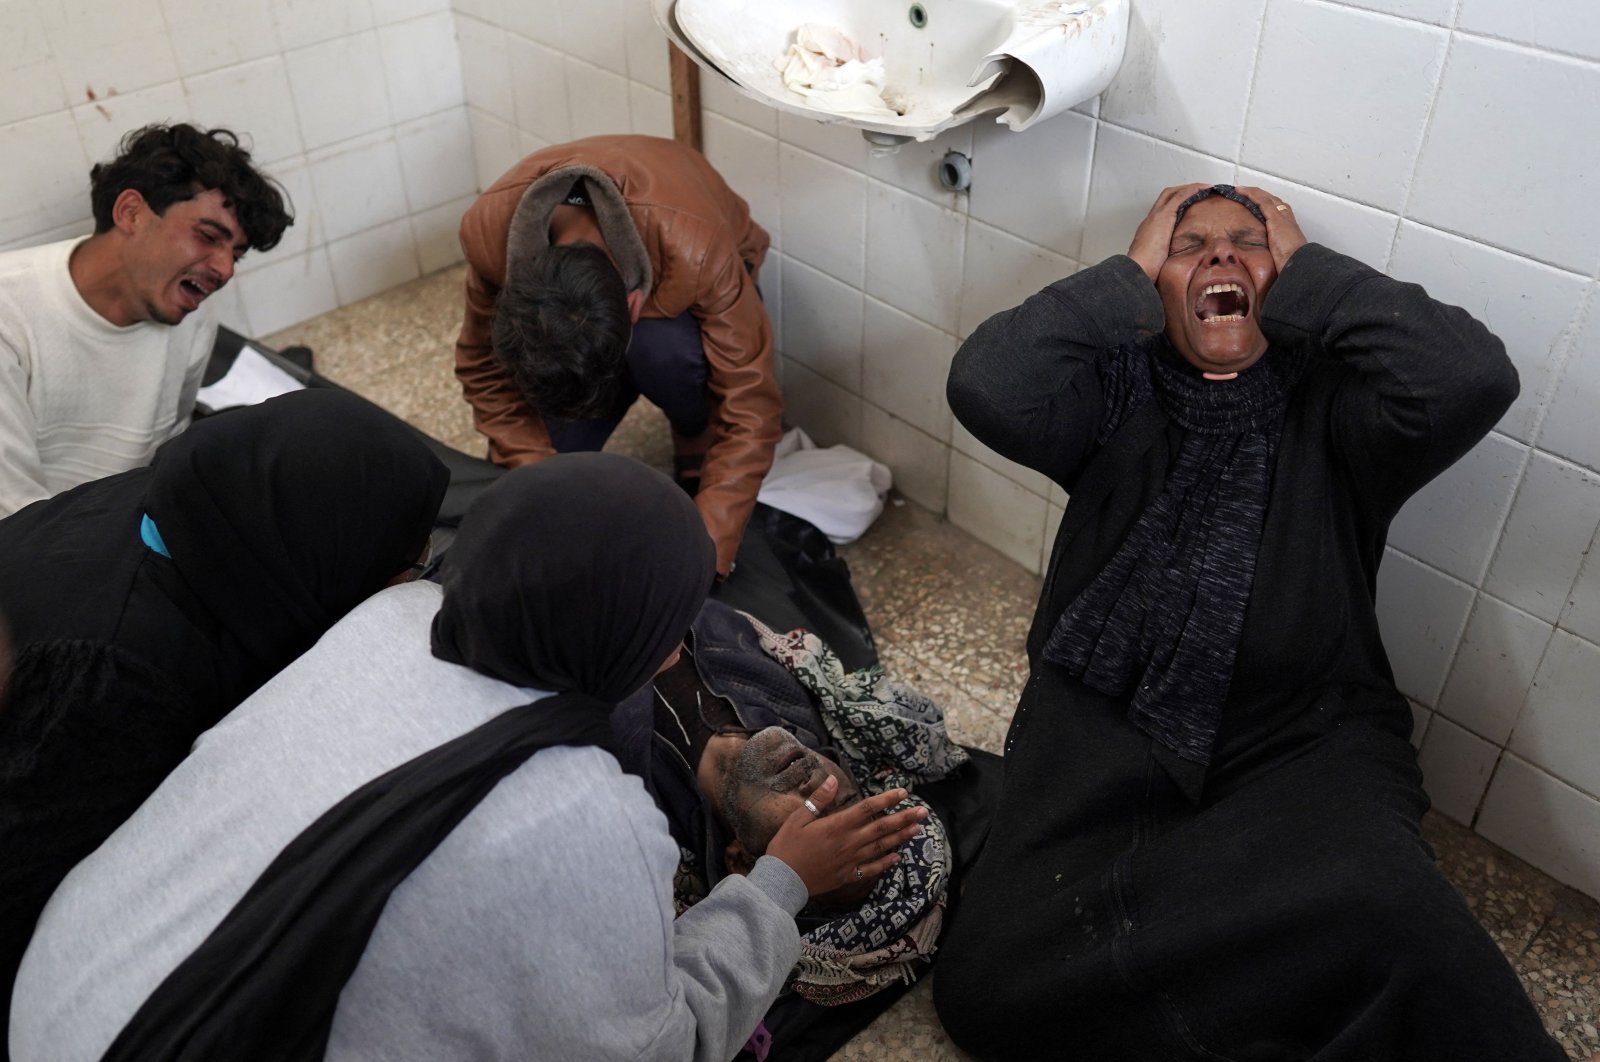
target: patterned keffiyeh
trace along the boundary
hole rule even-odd
[[[944,826],[932,809],[921,834],[900,848],[901,860],[881,876],[862,906],[802,935],[802,955],[791,985],[798,994],[821,1005],[842,1004],[869,996],[887,985],[916,979],[918,962],[931,959],[941,927],[952,858]],[[851,771],[867,794],[938,780],[968,761],[967,752],[949,739],[940,707],[911,687],[886,678],[881,666],[849,672],[819,638],[801,629],[780,635],[750,617],[764,652],[785,665],[816,698],[824,724]],[[927,804],[914,795],[892,810]]]

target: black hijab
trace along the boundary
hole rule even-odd
[[[365,400],[337,390],[317,388],[296,392],[204,420],[157,451],[144,503],[170,553],[172,562],[197,598],[248,655],[280,669],[359,602],[382,587],[421,555],[448,482],[448,472],[407,425]]]
[[[433,655],[519,686],[579,692],[612,704],[645,685],[684,635],[709,590],[714,574],[714,551],[695,506],[681,490],[673,491],[661,476],[632,460],[602,453],[582,453],[551,459],[508,473],[475,504],[447,554],[442,571],[445,598],[432,630]]]
[[[557,745],[605,745],[613,702],[643,686],[681,640],[705,599],[715,572],[715,551],[692,502],[667,478],[625,458],[598,453],[561,455],[505,475],[474,503],[445,559],[444,602],[432,628],[433,655],[508,682],[560,691],[509,711],[367,783],[318,818],[280,853],[206,940],[165,979],[124,1028],[101,1061],[230,1059],[234,1062],[311,1062],[322,1059],[340,994],[357,965],[390,894],[501,780],[541,749]]]

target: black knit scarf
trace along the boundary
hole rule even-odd
[[[1138,409],[1154,399],[1169,418],[1187,430],[1160,494],[1140,515],[1115,555],[1061,615],[1042,652],[1093,689],[1118,697],[1130,695],[1129,721],[1184,759],[1204,766],[1209,762],[1229,688],[1262,533],[1274,460],[1290,391],[1303,366],[1303,357],[1275,349],[1233,380],[1209,382],[1182,362],[1162,337],[1115,351],[1102,371],[1107,405],[1098,440],[1103,445]]]

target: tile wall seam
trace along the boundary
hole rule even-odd
[[[1596,804],[1600,804],[1600,793],[1595,793],[1572,781],[1564,778],[1537,764],[1525,757],[1508,748],[1506,752],[1506,756],[1516,760],[1522,765],[1570,789]]]
[[[1225,165],[1237,167],[1239,161],[1211,154],[1179,141],[1141,130],[1104,118],[1095,119],[1121,132],[1182,150],[1190,154]],[[1295,183],[1305,184],[1304,180]]]
[[[1536,409],[1535,421],[1529,428],[1530,446],[1537,449],[1545,422],[1554,403],[1559,385],[1564,381],[1567,370],[1577,355],[1578,340],[1588,325],[1591,312],[1600,314],[1600,268],[1586,289],[1568,328],[1561,335],[1556,348],[1552,350],[1552,358],[1546,378],[1549,391]],[[1549,451],[1539,450],[1549,456],[1558,457]]]
[[[1583,578],[1588,561],[1600,547],[1600,526],[1597,526],[1582,554],[1583,558],[1580,562],[1572,584],[1567,591],[1562,606],[1554,623],[1554,628],[1585,644],[1600,647],[1600,642],[1593,641],[1576,631],[1563,625],[1563,620],[1570,612],[1575,601],[1577,587]]]
[[[1496,777],[1509,752],[1506,746],[1496,746],[1498,750],[1491,768],[1470,814],[1467,827],[1474,832]]]
[[[1459,18],[1459,0],[1450,14],[1450,23],[1445,29],[1444,50],[1424,114],[1421,128],[1416,141],[1416,146],[1403,188],[1399,208],[1396,212],[1402,220],[1408,219],[1417,175],[1432,128],[1432,122],[1455,47],[1455,25]],[[1385,263],[1393,259],[1399,240],[1401,226],[1397,224]]]
[[[1531,54],[1535,56],[1553,58],[1589,67],[1600,67],[1600,58],[1569,52],[1551,46],[1514,40],[1478,30],[1456,29],[1456,33],[1463,37],[1476,41],[1503,47],[1510,50]]]
[[[1524,691],[1512,717],[1512,722],[1503,740],[1495,740],[1480,732],[1441,706],[1434,706],[1431,710],[1459,728],[1504,751],[1508,751],[1517,726],[1520,722],[1535,682],[1530,678],[1528,686]],[[1539,658],[1531,671],[1536,679],[1554,640],[1555,626],[1551,624],[1552,630],[1540,652]],[[1498,602],[1498,598],[1481,589],[1475,596],[1473,604],[1468,613],[1468,626],[1476,613],[1482,599],[1486,597]],[[1446,684],[1456,661],[1452,658],[1451,670],[1446,672]],[[1541,623],[1549,622],[1532,616]]]
[[[1261,13],[1258,21],[1256,42],[1254,48],[1252,65],[1244,97],[1244,107],[1245,113],[1240,128],[1233,155],[1235,165],[1234,178],[1237,183],[1238,171],[1241,166],[1255,84],[1259,70],[1263,47],[1266,25],[1272,0],[1262,0]]]
[[[1340,9],[1390,22],[1397,22],[1417,26],[1440,28],[1447,28],[1450,23],[1440,23],[1375,9],[1345,0],[1299,0],[1299,2]],[[1459,6],[1459,0],[1454,0],[1452,11],[1445,18],[1453,20],[1456,14],[1455,8]]]
[[[1539,257],[1526,251],[1504,246],[1485,237],[1458,231],[1439,223],[1401,214],[1398,218],[1403,222],[1408,222],[1414,225],[1448,235],[1535,263],[1539,265],[1581,278],[1587,276],[1584,272],[1562,264]],[[1345,196],[1339,196],[1362,205],[1371,206]],[[1388,214],[1395,211],[1383,211]],[[1332,195],[1337,193],[1324,193]]]

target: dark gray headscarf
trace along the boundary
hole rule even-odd
[[[1266,218],[1259,205],[1236,189],[1232,184],[1217,184],[1195,192],[1180,203],[1176,210],[1174,222],[1180,221],[1189,208],[1200,201],[1213,196],[1219,196],[1239,204],[1249,211],[1259,221],[1265,226]]]
[[[519,686],[578,692],[612,704],[644,685],[686,633],[713,583],[716,553],[693,502],[666,477],[628,458],[602,453],[559,455],[506,474],[473,505],[447,554],[441,574],[446,596],[432,628],[433,655]]]

